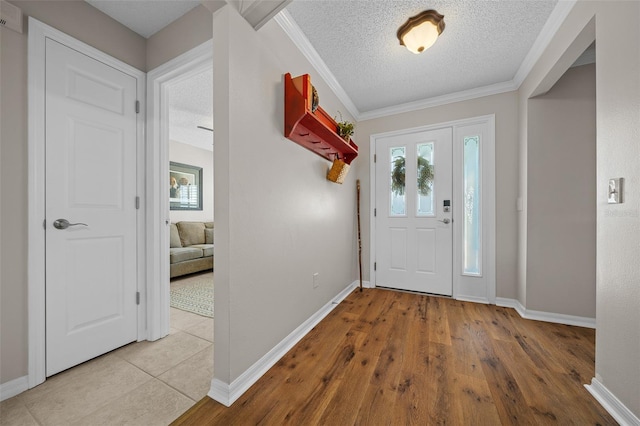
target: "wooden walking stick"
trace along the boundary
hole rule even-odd
[[[362,254],[361,237],[360,214],[360,181],[359,178],[356,182],[357,190],[357,216],[358,238],[358,252],[359,270],[360,288],[360,292],[364,291],[363,290],[362,271]]]

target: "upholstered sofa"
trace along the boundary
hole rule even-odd
[[[183,221],[170,224],[170,276],[171,278],[202,271],[213,269],[213,222],[196,222]]]

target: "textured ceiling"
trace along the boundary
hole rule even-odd
[[[126,1],[122,0],[86,0],[86,2],[105,13],[145,38],[149,37],[200,4],[200,0],[145,0],[141,1],[130,0]]]
[[[558,0],[520,0],[516,1],[448,0],[413,1],[387,0],[350,1],[298,0],[288,5],[287,10],[360,112],[364,112],[510,81],[515,75],[556,4]],[[396,35],[397,29],[411,16],[431,8],[444,15],[446,28],[433,47],[418,56],[400,46]]]
[[[431,0],[427,2],[410,0],[294,0],[277,18],[281,25],[285,16],[297,33],[301,33],[304,48],[320,58],[328,70],[329,84],[356,118],[386,115],[407,105],[427,103],[440,97],[455,99],[455,95],[472,91],[491,93],[494,87],[507,87],[513,90],[517,87],[516,77],[537,40],[540,45],[540,33],[552,14],[559,0]],[[197,129],[197,125],[212,127],[211,74],[202,74],[176,84],[171,93],[170,115],[172,140],[192,141],[198,146],[211,150],[211,132]],[[85,0],[143,36],[147,38],[199,4],[199,0]],[[446,28],[434,46],[418,56],[398,44],[396,29],[410,17],[430,7],[445,15]],[[257,0],[235,0],[248,5]],[[274,4],[284,4],[289,0],[277,0]],[[283,27],[293,37],[292,32]]]
[[[196,127],[201,126],[213,129],[213,92],[212,87],[213,77],[212,70],[210,69],[186,79],[171,84],[168,88],[169,122],[169,136],[171,140],[190,144],[203,149],[213,150],[213,133]]]

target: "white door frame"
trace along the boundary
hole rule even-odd
[[[46,368],[45,267],[45,234],[43,225],[45,220],[45,76],[45,43],[47,38],[57,41],[75,50],[134,77],[137,82],[137,99],[143,101],[145,92],[145,74],[141,71],[29,16],[28,55],[28,240],[28,384],[30,389],[46,380]],[[143,202],[137,214],[137,271],[138,291],[144,294],[145,271],[143,259],[145,259],[145,208]],[[143,105],[137,120],[137,193],[144,200],[144,110]],[[143,296],[138,309],[138,340],[144,340],[146,336],[146,307]]]
[[[170,220],[167,187],[166,183],[169,175],[169,140],[168,107],[166,101],[167,85],[195,75],[212,66],[213,56],[213,41],[209,40],[149,72],[147,76],[147,148],[146,152],[147,184],[147,271],[148,282],[147,291],[147,308],[148,340],[156,340],[169,334],[170,321],[169,298],[169,226]]]
[[[495,156],[495,114],[471,118],[370,135],[370,142],[370,231],[370,278],[371,286],[375,288],[376,276],[374,265],[376,257],[376,240],[375,233],[376,219],[374,212],[376,199],[375,162],[374,158],[377,139],[393,136],[398,136],[411,133],[435,130],[449,127],[453,129],[453,211],[454,215],[453,230],[453,299],[495,304],[496,295],[496,255]],[[462,271],[461,256],[456,255],[461,249],[462,222],[458,216],[460,212],[462,180],[462,148],[457,142],[460,131],[465,127],[475,125],[485,125],[488,134],[483,137],[481,152],[482,188],[483,193],[482,216],[483,254],[482,258],[483,270],[482,276],[477,278],[481,291],[477,293],[470,292],[462,281]]]

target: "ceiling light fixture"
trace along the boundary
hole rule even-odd
[[[397,36],[400,41],[400,44],[405,46],[411,53],[419,54],[433,45],[445,28],[444,15],[439,14],[437,11],[431,9],[422,12],[419,14],[409,18],[397,31]]]

